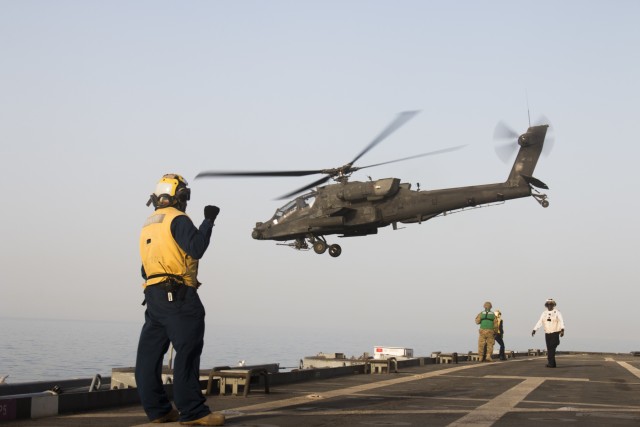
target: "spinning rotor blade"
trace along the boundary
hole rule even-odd
[[[418,111],[405,111],[400,114],[349,163],[339,168],[314,170],[280,171],[207,171],[201,172],[196,175],[196,179],[208,177],[287,177],[304,176],[316,174],[325,174],[325,176],[305,186],[280,197],[279,199],[285,199],[322,184],[337,176],[348,177],[350,173],[360,168],[353,168],[352,165],[365,154],[398,129],[420,112]],[[390,163],[435,154],[452,151],[462,146],[449,149],[440,150],[406,158],[383,163],[382,164]],[[369,167],[376,166],[371,164]]]
[[[549,120],[543,115],[538,118],[535,125],[547,125],[548,127],[543,148],[542,154],[546,157],[548,157],[553,149],[555,144],[555,140],[554,129]]]
[[[279,197],[277,200],[280,200],[285,199],[312,188],[322,184],[326,182],[331,179],[330,175],[323,177],[307,185],[296,190]]]
[[[519,147],[518,142],[519,134],[502,121],[500,121],[496,126],[494,133],[494,139],[506,139],[511,141],[497,145],[495,148],[496,153],[501,160],[505,163],[509,162]],[[540,116],[538,120],[534,122],[533,126],[547,125],[548,127],[544,143],[542,154],[548,156],[552,150],[554,145],[554,140],[553,129],[548,119],[544,116]]]
[[[542,153],[545,157],[548,157],[553,149],[555,145],[555,138],[553,134],[549,135],[549,132],[546,136]],[[551,128],[547,131],[551,130]]]
[[[420,154],[402,158],[371,165],[355,168],[353,169],[356,170],[363,169],[382,165],[404,161],[422,157],[446,153],[458,150],[466,146],[467,145],[460,145],[454,147],[442,149],[425,153]]]
[[[494,139],[516,139],[519,137],[519,133],[514,130],[501,120],[496,126],[494,133]]]
[[[519,146],[516,142],[511,142],[495,146],[495,151],[498,156],[504,163],[508,163],[515,153]]]
[[[365,154],[386,138],[420,112],[418,111],[408,111],[399,113],[397,117],[353,159],[348,165],[352,165]]]
[[[301,170],[297,171],[207,171],[198,173],[195,178],[214,177],[258,177],[262,176],[267,177],[286,177],[305,176],[324,172],[321,170]]]
[[[519,133],[514,130],[503,121],[500,121],[496,126],[494,132],[494,140],[503,140],[507,139],[511,141],[495,146],[495,151],[497,155],[504,163],[508,163],[519,147],[517,141]]]

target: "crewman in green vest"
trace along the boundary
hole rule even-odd
[[[492,306],[491,302],[484,302],[484,310],[477,315],[475,320],[476,324],[480,325],[479,331],[478,350],[478,354],[481,362],[493,362],[492,356],[495,339],[494,336],[494,330],[496,327],[496,318],[495,314],[492,310],[491,312]]]

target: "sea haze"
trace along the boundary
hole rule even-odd
[[[342,327],[317,329],[293,323],[286,327],[268,326],[268,322],[253,325],[219,324],[209,319],[206,326],[205,343],[201,360],[201,369],[207,369],[216,366],[235,366],[242,359],[247,364],[280,363],[281,368],[298,368],[301,358],[319,353],[342,352],[348,357],[361,355],[365,352],[372,354],[374,346],[392,346],[413,348],[415,356],[428,356],[434,351],[466,353],[477,348],[477,327],[471,318],[467,329],[454,334],[445,327],[434,327],[428,324],[414,325],[399,321],[364,324],[347,320]],[[142,321],[134,322],[0,318],[0,376],[10,375],[6,382],[14,383],[30,381],[92,377],[96,374],[109,376],[113,367],[132,367],[135,363],[137,344]],[[582,340],[569,334],[562,339],[559,351],[571,350],[626,353],[638,349],[635,340]],[[544,335],[541,331],[532,339],[529,328],[519,331],[509,330],[505,337],[506,348],[524,352],[529,348],[544,348]]]
[[[58,379],[63,379],[110,375],[112,367],[134,367],[138,339],[142,322],[125,322],[0,318],[0,375],[10,375],[7,381],[12,383]],[[378,342],[364,333],[358,333],[321,330],[307,331],[297,328],[271,328],[239,326],[225,326],[208,323],[201,363],[203,369],[224,365],[236,365],[242,359],[248,364],[279,363],[284,368],[297,368],[301,358],[321,352],[342,352],[349,356],[358,356],[365,352],[371,353],[374,345],[405,346],[420,350],[414,344],[395,342]]]

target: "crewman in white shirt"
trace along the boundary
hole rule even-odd
[[[563,337],[565,328],[563,318],[560,312],[555,308],[557,304],[552,298],[546,300],[545,305],[547,310],[543,312],[540,318],[534,327],[532,333],[532,338],[535,334],[537,329],[544,325],[544,327],[548,361],[546,367],[551,368],[556,368],[556,364],[555,355],[557,346],[560,344],[560,337]]]

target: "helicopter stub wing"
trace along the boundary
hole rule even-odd
[[[324,214],[329,217],[344,216],[354,211],[355,210],[350,208],[344,207],[337,207],[339,208],[334,208],[324,211]]]

